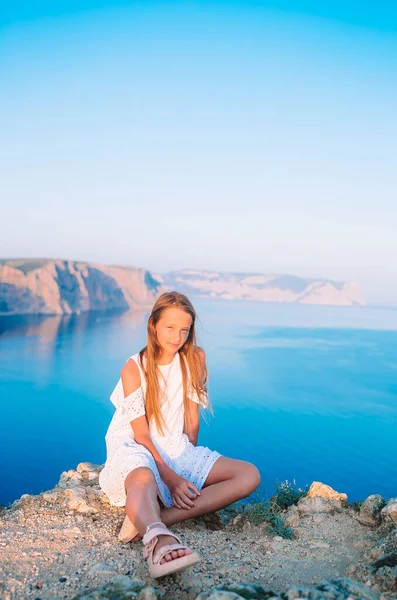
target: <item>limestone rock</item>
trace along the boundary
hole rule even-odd
[[[396,597],[397,587],[397,567],[383,566],[377,569],[372,565],[356,565],[348,568],[346,575],[360,581],[365,582],[366,585],[376,590],[381,590],[386,593],[390,592],[394,596],[385,595],[380,596],[386,598]]]
[[[381,519],[384,524],[394,526],[392,527],[397,527],[397,498],[391,498],[384,507],[381,511]]]
[[[237,514],[228,525],[228,527],[234,531],[240,531],[244,529],[244,527],[247,522],[247,520],[244,514]]]
[[[137,600],[155,600],[159,597],[158,596],[154,588],[150,586],[148,586],[141,590],[137,597]]]
[[[71,470],[63,472],[57,485],[56,488],[65,489],[80,485],[82,481],[82,477],[80,473],[72,469]]]
[[[313,482],[311,485],[307,495],[308,498],[320,497],[325,499],[338,501],[342,504],[346,502],[348,496],[344,493],[340,493],[336,491],[331,487],[320,482]]]
[[[95,498],[88,496],[86,489],[82,486],[77,486],[65,490],[63,494],[67,499],[67,507],[71,510],[75,510],[80,513],[90,514],[94,514],[98,512],[98,508],[94,506]]]
[[[103,467],[103,465],[96,465],[92,463],[88,462],[82,462],[77,465],[76,471],[79,473],[83,473],[90,472],[97,473],[97,477],[101,471]]]
[[[367,556],[369,560],[374,561],[378,559],[383,555],[387,555],[394,552],[397,552],[397,529],[393,529],[390,533],[379,541],[368,551]]]
[[[41,497],[47,502],[53,504],[57,503],[59,499],[59,494],[53,491],[42,492]]]
[[[41,496],[45,502],[52,504],[57,504],[64,503],[67,508],[85,514],[94,514],[100,511],[109,501],[106,495],[102,491],[99,486],[98,480],[99,474],[103,466],[94,464],[87,462],[79,463],[76,470],[71,469],[62,473],[59,481],[53,490],[46,491]]]
[[[293,505],[287,509],[285,516],[285,519],[284,519],[287,526],[294,528],[295,527],[299,527],[300,525],[300,521],[299,512],[297,506]]]
[[[304,587],[299,587],[291,588],[285,595],[288,600],[296,600],[304,598],[310,600],[340,600],[344,599],[355,600],[379,600],[379,594],[367,586],[348,578],[339,578],[333,580],[324,582],[318,585],[314,588]]]
[[[325,581],[314,587],[308,586],[296,586],[291,588],[279,596],[271,591],[265,589],[262,585],[250,584],[236,584],[219,586],[207,592],[203,592],[196,597],[196,600],[242,600],[240,599],[252,600],[286,600],[379,600],[380,597],[377,591],[366,585],[348,578],[340,578],[329,581]]]
[[[215,531],[216,530],[220,530],[224,528],[224,526],[222,518],[219,512],[218,511],[214,511],[214,512],[209,513],[200,517],[205,524],[205,525],[207,529]]]
[[[392,568],[385,566],[386,567],[379,568],[376,572],[372,577],[373,584],[379,589],[389,591],[394,595],[387,597],[396,599],[397,597],[397,567]],[[382,597],[386,597],[385,595]]]
[[[381,495],[375,494],[367,497],[361,506],[357,518],[360,523],[367,526],[374,527],[380,525],[381,521],[381,512],[386,503],[384,499]]]
[[[298,501],[297,507],[300,515],[311,515],[317,513],[333,513],[338,510],[341,510],[346,503],[347,498],[346,494],[337,492],[330,487],[320,482],[313,482],[310,487],[307,496]]]
[[[337,510],[341,508],[341,504],[335,500],[330,500],[325,498],[319,497],[305,497],[300,500],[297,505],[297,509],[300,515],[311,515],[321,513],[328,513],[333,514]]]

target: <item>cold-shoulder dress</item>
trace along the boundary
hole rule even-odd
[[[146,381],[138,353],[130,357],[137,363],[141,379],[141,386],[125,398],[121,378],[120,378],[110,397],[111,402],[115,405],[116,409],[105,437],[107,454],[105,465],[99,476],[99,483],[102,490],[108,497],[111,504],[115,506],[124,506],[126,499],[124,483],[127,476],[134,468],[147,467],[152,470],[158,487],[158,494],[165,507],[173,506],[170,491],[160,476],[157,466],[150,451],[135,441],[131,421],[145,414]],[[150,436],[159,453],[168,466],[181,476],[194,483],[200,491],[212,467],[221,454],[204,446],[194,446],[183,431],[184,425],[183,385],[182,381],[181,357],[178,351],[169,365],[158,365],[163,377],[159,376],[159,385],[166,395],[161,408],[165,424],[163,437],[158,431],[153,421],[149,425]],[[190,373],[186,362],[188,377],[188,396],[192,402],[199,402],[198,396],[190,384]]]

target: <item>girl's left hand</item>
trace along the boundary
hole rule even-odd
[[[189,509],[195,506],[194,499],[201,494],[194,484],[175,473],[174,474],[167,483],[167,485],[170,489],[173,505],[178,508]]]

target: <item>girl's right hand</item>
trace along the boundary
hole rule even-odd
[[[189,509],[195,506],[194,499],[201,494],[195,485],[188,480],[185,479],[173,471],[173,472],[168,475],[166,484],[170,491],[173,504],[178,508]]]

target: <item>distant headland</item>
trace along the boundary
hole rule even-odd
[[[284,274],[233,273],[186,269],[160,274],[151,273],[147,269],[59,259],[1,259],[0,264],[0,315],[37,314],[55,315],[72,314],[95,310],[146,310],[150,308],[158,295],[164,291],[177,290],[193,298],[205,298],[286,303],[314,304],[340,306],[365,306],[365,302],[358,285],[353,282],[337,282],[326,279],[310,279]]]

